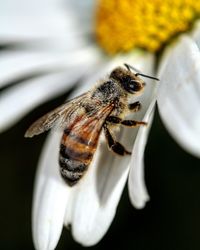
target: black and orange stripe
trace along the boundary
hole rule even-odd
[[[97,112],[92,116],[88,116],[87,114],[79,115],[64,131],[61,142],[59,162],[60,166],[60,171],[62,176],[69,185],[72,186],[78,182],[88,168],[91,162],[97,147],[98,141],[103,124],[105,119],[112,110],[112,106],[108,106]]]

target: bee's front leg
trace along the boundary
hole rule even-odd
[[[128,107],[131,112],[136,112],[140,110],[141,108],[141,103],[139,101],[132,103],[128,104]]]
[[[110,123],[117,124],[119,124],[130,127],[136,127],[142,125],[147,125],[147,123],[142,121],[130,120],[122,120],[121,118],[114,116],[111,116],[107,117],[106,121]]]
[[[108,146],[113,152],[119,155],[123,156],[128,154],[129,155],[132,153],[128,151],[127,151],[124,146],[115,140],[108,129],[106,125],[106,123],[103,128],[104,128],[105,136],[107,140]]]

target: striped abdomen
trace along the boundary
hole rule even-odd
[[[88,141],[87,142],[87,138],[79,137],[81,135],[77,135],[72,131],[68,131],[67,128],[64,132],[61,143],[60,150],[60,154],[59,159],[61,175],[71,187],[73,185],[83,176],[84,173],[87,169],[93,157],[94,152],[96,149],[98,137],[97,134],[93,144]]]
[[[98,140],[102,126],[103,122],[98,119],[94,117],[88,117],[87,120],[82,117],[78,117],[70,126],[65,129],[62,137],[60,149],[60,154],[59,158],[60,170],[62,176],[65,180],[70,186],[76,184],[83,175],[87,169],[92,159],[97,146]]]

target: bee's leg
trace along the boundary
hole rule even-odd
[[[107,117],[106,121],[110,123],[117,124],[119,124],[130,127],[136,127],[142,125],[147,125],[147,123],[142,121],[130,120],[122,120],[121,118],[114,116],[111,116]]]
[[[108,143],[108,147],[115,153],[119,155],[123,156],[128,154],[129,155],[132,153],[128,151],[127,151],[123,145],[116,141],[115,140],[108,129],[106,125],[104,125],[104,129],[105,135],[106,138]]]
[[[132,103],[128,104],[128,107],[130,111],[135,112],[139,111],[141,108],[141,103],[139,101]]]

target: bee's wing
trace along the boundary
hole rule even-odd
[[[70,148],[73,144],[75,149],[75,151],[81,149],[82,151],[85,146],[84,152],[91,151],[87,153],[93,153],[96,149],[98,141],[99,136],[102,129],[102,127],[106,119],[110,114],[114,107],[111,102],[109,105],[103,106],[100,105],[92,114],[85,113],[77,114],[77,115],[73,121],[70,120],[67,124],[66,128],[64,133],[63,140],[65,146]]]
[[[71,127],[72,127],[73,131],[73,132],[77,131],[77,133],[88,133],[92,132],[91,133],[95,132],[95,129],[99,129],[99,127],[103,127],[102,126],[105,121],[105,120],[109,115],[113,109],[114,107],[112,103],[109,104],[105,106],[101,106],[101,105],[97,107],[90,113],[84,113],[76,114],[75,119],[72,119],[70,123],[69,121],[67,124],[67,129]]]
[[[32,137],[35,135],[41,134],[42,133],[48,130],[53,127],[56,123],[59,123],[59,126],[62,126],[62,123],[64,123],[66,119],[67,115],[68,116],[75,111],[88,96],[89,92],[87,92],[65,103],[51,111],[46,114],[34,122],[28,129],[25,134],[25,137]]]

